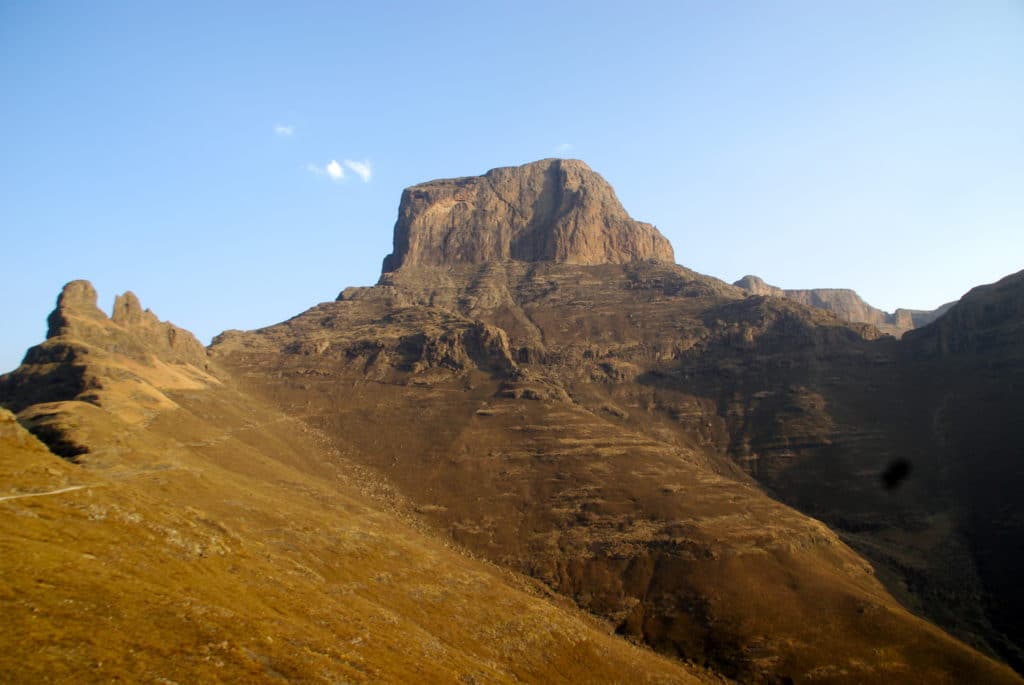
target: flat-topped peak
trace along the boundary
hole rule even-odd
[[[550,158],[518,166],[495,168],[480,176],[436,180],[412,186],[403,192],[394,234],[394,252],[384,260],[384,273],[408,266],[437,266],[494,261],[552,261],[576,264],[625,263],[650,259],[674,262],[672,247],[654,226],[631,219],[607,182],[582,161]]]
[[[581,173],[596,174],[584,161],[575,159],[555,158],[546,158],[519,165],[492,168],[480,176],[468,176],[428,180],[411,186],[408,190],[432,186],[456,184],[475,181],[482,178],[494,178],[509,175],[528,175],[534,173],[545,173],[552,169],[581,172]]]

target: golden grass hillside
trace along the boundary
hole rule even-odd
[[[533,582],[465,555],[386,510],[386,500],[366,496],[375,485],[321,447],[315,434],[302,424],[234,390],[207,370],[142,354],[129,357],[96,345],[71,345],[70,332],[50,346],[66,345],[88,379],[87,401],[68,399],[23,407],[20,419],[28,425],[43,425],[82,448],[74,464],[53,454],[4,410],[0,419],[0,605],[5,624],[0,639],[0,680],[7,682],[389,682],[464,683],[544,682],[707,682],[709,676],[609,635],[608,627],[562,602],[553,601]],[[109,322],[110,341],[132,335],[130,328]]]

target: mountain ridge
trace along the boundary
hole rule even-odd
[[[763,295],[788,298],[807,305],[833,312],[842,320],[857,323],[867,323],[875,326],[885,333],[899,337],[908,331],[925,326],[941,316],[956,303],[950,302],[942,305],[934,310],[921,310],[898,308],[892,313],[885,312],[870,305],[863,300],[855,290],[843,288],[784,289],[767,283],[762,279],[753,275],[747,275],[732,284],[756,295]]]
[[[129,585],[116,597],[102,573],[87,587],[58,571],[42,573],[50,592],[23,586],[16,655],[47,637],[28,628],[31,614],[62,615],[52,599],[79,601],[97,592],[126,616],[155,615],[170,626],[169,606],[140,599],[155,566],[112,553],[137,520],[153,520],[157,557],[186,577],[200,567],[235,599],[227,601],[181,587],[202,633],[182,632],[203,648],[173,675],[210,678],[208,655],[237,678],[307,677],[318,670],[351,680],[409,677],[418,661],[430,664],[427,682],[550,680],[552,659],[577,679],[616,680],[638,672],[669,682],[725,677],[742,682],[1022,682],[991,654],[1014,661],[1022,633],[1012,610],[1021,599],[1013,580],[1022,563],[1012,542],[1024,537],[1011,512],[1014,422],[1022,314],[1020,274],[973,292],[940,320],[898,342],[869,323],[849,322],[791,299],[749,292],[675,264],[671,254],[578,164],[546,160],[507,171],[524,207],[500,210],[481,176],[415,185],[395,227],[395,250],[376,287],[350,288],[284,322],[254,331],[225,331],[204,350],[188,333],[144,310],[131,292],[117,297],[111,317],[99,310],[91,284],[71,281],[58,299],[47,340],[30,350],[18,370],[0,377],[0,406],[17,411],[17,422],[66,459],[58,467],[17,470],[33,440],[17,436],[0,463],[24,489],[0,505],[40,516],[27,535],[9,526],[2,537],[12,578],[38,571],[17,547],[26,544],[73,570],[92,516],[117,523],[102,556]],[[157,629],[142,633],[143,671],[109,650],[87,648],[138,677],[168,673]],[[237,570],[286,609],[294,631],[269,623],[265,609],[245,603]],[[321,590],[331,609],[313,616],[350,640],[342,652],[298,610],[317,605]],[[434,583],[385,550],[391,544],[430,569]],[[286,579],[302,608],[257,578]],[[54,536],[64,496],[71,505],[70,532]],[[512,590],[480,569],[480,559],[516,579]],[[972,474],[964,457],[983,446],[987,468]],[[550,611],[513,591],[527,586],[554,603]],[[552,178],[586,187],[577,197],[549,187]],[[650,649],[633,652],[600,631],[613,631]],[[902,459],[905,478],[889,488],[882,477]],[[281,637],[304,648],[298,655],[272,645]],[[509,613],[474,611],[498,598]],[[406,660],[393,655],[407,639],[417,639]],[[961,517],[987,501],[986,517]],[[557,607],[589,612],[589,624]],[[971,438],[980,425],[988,432],[983,445]]]
[[[0,668],[5,680],[34,683],[54,678],[82,681],[272,682],[282,680],[368,682],[577,682],[588,679],[694,683],[721,682],[711,674],[637,648],[612,635],[606,626],[548,595],[532,581],[469,557],[429,531],[389,489],[325,443],[311,428],[242,391],[204,356],[201,368],[184,359],[165,360],[166,338],[151,335],[156,315],[144,315],[133,296],[118,296],[111,318],[95,307],[94,288],[77,280],[63,289],[53,319],[63,321],[16,372],[0,376],[0,403],[8,407],[32,378],[37,401],[21,408],[16,417],[0,408],[0,510],[0,570],[9,583],[0,593],[6,624]],[[45,445],[78,445],[75,455],[60,457]],[[71,367],[88,382],[76,386],[62,382]]]

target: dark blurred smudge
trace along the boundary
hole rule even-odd
[[[897,459],[890,463],[881,476],[882,483],[886,490],[892,490],[900,486],[904,480],[908,477],[912,470],[912,465],[907,459]]]

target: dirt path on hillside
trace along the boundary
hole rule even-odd
[[[85,485],[78,485],[45,492],[33,493],[27,493],[0,497],[0,501],[10,500],[30,497],[34,497],[50,495],[54,495],[90,487]]]

